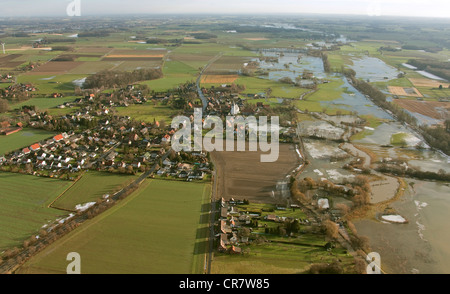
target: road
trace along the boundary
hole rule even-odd
[[[209,242],[209,248],[206,260],[205,271],[206,275],[211,273],[211,265],[213,257],[214,247],[213,249],[215,236],[214,227],[216,215],[217,187],[217,178],[215,170],[213,174],[212,188],[211,199],[209,227],[210,231]],[[196,83],[198,94],[202,102],[203,107],[202,108],[204,114],[206,110],[208,105],[208,100],[204,95],[201,89],[200,83],[203,75],[210,65],[216,61],[221,57],[222,57],[223,53],[222,52],[209,61],[207,65],[203,68],[198,77]]]
[[[196,83],[198,94],[200,98],[202,101],[203,106],[202,108],[204,113],[208,105],[208,101],[201,90],[200,84],[201,82],[202,77],[204,73],[208,68],[210,65],[216,61],[221,57],[222,57],[223,53],[222,52],[220,53],[208,62],[208,64],[203,68],[198,77]]]

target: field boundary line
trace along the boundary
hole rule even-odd
[[[61,208],[53,207],[52,206],[54,202],[55,202],[61,197],[81,179],[84,175],[84,172],[83,175],[79,177],[67,188],[48,205],[48,208],[54,208],[59,209]],[[65,209],[61,209],[63,210],[70,211],[66,209]]]

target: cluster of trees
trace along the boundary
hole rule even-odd
[[[386,51],[395,52],[400,51],[402,50],[396,47],[388,46],[384,47],[386,46],[381,46],[378,51]]]
[[[410,59],[407,63],[416,67],[421,70],[425,70],[431,73],[441,77],[445,79],[450,80],[450,62],[443,62],[435,60]]]
[[[326,53],[322,52],[321,53],[321,57],[323,62],[324,70],[326,73],[330,73],[331,71],[331,64],[329,60],[328,59],[328,55]]]
[[[217,38],[217,35],[216,35],[209,33],[194,33],[192,34],[191,34],[194,38],[199,39],[212,39]]]
[[[4,113],[9,111],[9,104],[7,100],[5,99],[0,99],[0,113]]]
[[[300,232],[301,228],[300,222],[296,219],[294,220],[288,220],[275,227],[267,227],[265,228],[265,232],[266,234],[270,234],[282,236],[290,235],[292,233],[296,234]]]
[[[96,74],[89,76],[86,80],[84,84],[84,88],[106,88],[119,87],[131,84],[139,81],[150,80],[161,78],[163,74],[162,70],[158,68],[159,69],[144,69],[136,70],[132,72],[108,71],[102,71]]]
[[[53,46],[52,49],[52,51],[73,51],[73,48],[68,46]]]
[[[311,274],[343,274],[344,272],[343,266],[339,260],[334,260],[332,263],[328,264],[329,263],[325,263],[315,264],[311,265],[309,272]]]
[[[76,41],[76,39],[74,38],[50,38],[44,37],[40,42],[40,44],[44,44],[61,43],[75,43]]]

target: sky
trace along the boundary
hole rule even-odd
[[[450,0],[444,0],[225,0],[102,0],[0,0],[0,18],[23,16],[31,17],[38,16],[67,16],[67,7],[74,1],[79,1],[79,12],[83,16],[121,14],[173,14],[185,13],[218,14],[259,14],[292,13],[350,14],[355,15],[384,16],[410,16],[433,17],[443,17],[450,18]],[[72,12],[78,11],[74,8]]]

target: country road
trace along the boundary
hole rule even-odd
[[[208,101],[201,90],[200,83],[203,75],[210,65],[216,61],[221,57],[222,57],[223,53],[222,52],[220,53],[208,62],[208,64],[203,68],[198,77],[196,83],[198,94],[200,98],[202,101],[203,106],[202,108],[203,112],[205,111],[208,105]]]

